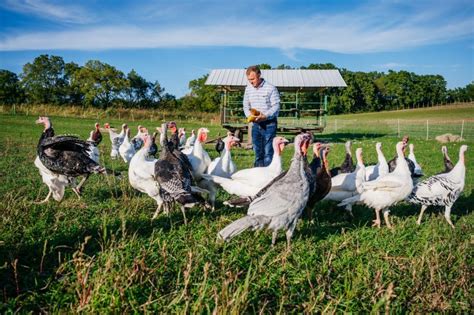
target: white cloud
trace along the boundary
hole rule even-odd
[[[388,63],[374,66],[377,68],[384,69],[392,69],[407,68],[411,67],[410,65],[401,63],[394,62],[390,62]]]
[[[289,17],[270,20],[247,15],[246,19],[236,16],[223,16],[213,15],[213,19],[203,19],[205,22],[184,18],[176,19],[179,23],[173,23],[141,26],[138,22],[132,25],[113,25],[72,29],[54,32],[35,32],[11,34],[3,34],[0,41],[0,51],[48,49],[101,50],[116,49],[191,47],[208,46],[232,46],[277,48],[290,58],[295,59],[298,49],[324,50],[341,53],[357,53],[378,52],[399,50],[431,44],[442,43],[473,36],[474,31],[472,17],[455,16],[452,20],[447,18],[446,10],[442,10],[438,7],[431,9],[427,6],[402,12],[392,11],[385,3],[371,8],[360,7],[349,12],[333,14],[315,14],[302,17]],[[59,9],[55,16],[61,16]],[[53,15],[54,9],[47,14]],[[63,14],[65,20],[69,15]]]
[[[93,20],[91,13],[86,12],[84,9],[76,5],[63,5],[48,3],[43,0],[7,0],[2,6],[6,9],[26,14],[31,14],[42,18],[59,22],[76,23],[80,24],[87,23]]]

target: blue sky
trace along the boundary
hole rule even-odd
[[[96,59],[110,64],[126,73],[133,69],[150,81],[159,81],[166,91],[179,97],[188,93],[188,83],[216,68],[244,68],[252,64],[267,63],[273,66],[284,64],[295,67],[317,63],[330,63],[354,71],[372,71],[405,70],[421,74],[442,74],[446,80],[449,88],[464,86],[474,80],[474,0],[429,1],[397,0],[391,1],[245,1],[190,1],[148,0],[122,1],[100,0],[64,1],[29,0],[0,0],[0,68],[20,74],[23,65],[42,53],[62,56],[66,62],[75,62],[82,65],[89,60]]]

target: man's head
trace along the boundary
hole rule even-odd
[[[261,77],[261,72],[259,67],[255,65],[256,66],[251,66],[247,68],[246,72],[247,78],[250,83],[253,87],[257,87],[261,84],[261,80],[260,75]]]

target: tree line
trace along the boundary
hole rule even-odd
[[[91,60],[80,66],[74,62],[66,63],[61,56],[40,55],[31,62],[24,65],[22,71],[19,75],[7,70],[0,70],[0,104],[39,104],[72,105],[105,109],[109,107],[171,109],[213,112],[220,111],[221,94],[216,87],[204,85],[208,74],[189,82],[190,93],[178,99],[165,91],[158,81],[150,82],[133,70],[126,74],[109,64],[96,60]],[[298,95],[301,102],[317,102],[322,100],[324,95],[328,95],[328,110],[330,114],[376,111],[418,107],[455,102],[473,101],[474,97],[474,81],[461,88],[447,89],[445,79],[440,75],[419,75],[408,71],[368,72],[355,72],[327,63],[325,64],[311,64],[298,69],[338,69],[347,84],[347,88],[328,88],[319,92],[305,92]],[[279,65],[275,69],[295,69],[285,65]],[[261,69],[272,69],[269,64],[260,64]],[[282,93],[282,98],[289,97]],[[241,93],[236,99],[242,98]]]

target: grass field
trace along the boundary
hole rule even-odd
[[[245,210],[235,210],[221,205],[228,195],[222,192],[218,194],[217,210],[212,213],[195,207],[187,213],[188,225],[184,225],[181,213],[175,210],[169,217],[162,215],[151,221],[155,206],[154,200],[130,188],[126,174],[127,166],[122,162],[109,160],[110,144],[107,134],[100,146],[102,163],[125,174],[120,180],[92,175],[80,200],[68,189],[62,203],[33,204],[46,196],[47,190],[33,164],[37,142],[42,128],[33,124],[37,117],[4,115],[0,117],[0,180],[1,215],[0,228],[0,286],[2,293],[0,312],[39,312],[58,313],[83,311],[96,313],[109,312],[223,313],[262,312],[405,312],[469,312],[472,304],[472,236],[474,224],[474,210],[473,140],[468,141],[466,183],[464,192],[454,206],[452,218],[456,227],[453,231],[445,221],[439,208],[429,208],[421,226],[415,224],[419,208],[402,202],[391,209],[395,230],[372,228],[373,211],[359,205],[354,208],[355,219],[351,219],[333,203],[323,202],[314,208],[314,221],[301,220],[295,230],[291,251],[287,251],[284,235],[280,233],[276,246],[271,248],[271,234],[265,231],[246,232],[225,244],[216,243],[216,233],[227,224],[245,214]],[[375,142],[381,141],[386,158],[393,157],[396,138],[373,135],[355,133],[325,134],[320,138],[336,141],[330,155],[331,165],[339,165],[343,159],[343,145],[338,142],[350,138],[354,140],[354,147],[363,147],[366,163],[376,163]],[[439,145],[436,141],[415,140],[415,153],[427,176],[444,169]],[[57,134],[70,133],[86,138],[95,120],[87,119],[51,117]],[[252,165],[253,152],[237,149],[232,156],[240,169]],[[449,143],[448,148],[453,161],[457,161],[460,143]],[[148,121],[129,123],[133,129],[140,123],[151,129],[161,123]],[[222,131],[218,125],[208,125],[212,137]],[[286,150],[284,156],[285,166],[289,164],[291,150]],[[210,145],[207,149],[213,158],[217,154]],[[113,120],[112,124],[119,125],[120,120]],[[198,125],[184,125],[191,129]]]

